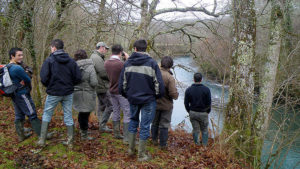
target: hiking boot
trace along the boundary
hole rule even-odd
[[[158,131],[158,126],[152,125],[151,126],[151,130],[152,144],[156,146],[158,145],[158,135],[159,129]]]
[[[89,137],[88,134],[88,130],[82,130],[80,131],[81,135],[81,140],[89,140],[87,141],[91,140],[95,140],[94,139],[93,137]]]
[[[123,139],[123,137],[120,133],[120,121],[113,121],[113,128],[114,134],[114,138],[119,139]]]
[[[138,157],[138,161],[140,162],[147,161],[151,160],[151,155],[147,153],[149,152],[146,151],[146,148],[147,140],[141,140],[141,138],[139,142]]]
[[[26,139],[32,135],[29,133],[25,135],[24,132],[24,121],[18,120],[15,121],[15,126],[16,132],[18,136],[18,141],[21,142],[25,140]]]
[[[200,133],[196,132],[194,133],[193,134],[193,138],[194,142],[196,145],[200,145],[199,142],[199,134]]]
[[[49,123],[49,122],[42,121],[41,130],[39,140],[37,143],[39,146],[44,147],[46,142],[47,134]]]
[[[67,126],[67,141],[64,141],[63,144],[67,146],[68,146],[69,149],[72,149],[73,148],[74,134],[74,125],[70,125],[72,126]]]
[[[129,156],[133,156],[135,153],[135,148],[136,142],[135,144],[136,140],[136,133],[132,133],[128,132],[128,136],[129,146],[128,152]]]
[[[129,137],[128,139],[129,130],[128,132],[129,123],[123,123],[123,143],[125,144],[129,144]]]
[[[33,131],[39,136],[40,136],[41,130],[41,123],[39,119],[37,118],[34,119],[30,121]]]
[[[203,146],[207,146],[208,142],[208,132],[202,132],[202,144]]]
[[[166,150],[167,146],[168,134],[168,128],[160,128],[159,131],[160,129],[159,133],[160,147],[160,149],[162,149]]]
[[[105,125],[106,126],[101,126],[99,129],[100,132],[105,133],[111,133],[113,130],[109,128]]]

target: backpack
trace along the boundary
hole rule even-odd
[[[8,65],[2,66],[0,68],[0,96],[4,96],[9,97],[13,96],[18,88],[18,86],[14,84],[13,83],[11,79],[8,71],[12,65],[10,64],[6,64]]]

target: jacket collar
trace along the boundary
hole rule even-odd
[[[120,60],[119,56],[115,55],[112,55],[109,60]]]
[[[96,50],[94,50],[94,53],[101,57],[103,59],[106,57],[98,51]]]

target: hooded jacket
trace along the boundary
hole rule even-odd
[[[125,63],[120,75],[119,84],[119,93],[128,99],[131,104],[143,104],[151,102],[164,95],[164,86],[161,73],[159,68],[155,60],[150,57],[147,53],[139,52],[134,52]]]
[[[82,78],[81,82],[74,87],[73,106],[74,110],[78,112],[91,112],[95,109],[96,101],[96,95],[95,88],[98,83],[95,69],[94,68],[93,61],[90,59],[81,59],[83,60],[79,60],[76,62],[79,67],[81,71]]]
[[[48,95],[57,96],[64,96],[72,94],[74,90],[74,86],[79,83],[80,83],[81,79],[81,73],[79,68],[74,60],[66,53],[62,49],[56,51],[51,54],[50,55],[44,62],[41,69],[40,76],[42,84],[47,87],[46,91]]]

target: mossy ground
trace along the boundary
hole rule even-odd
[[[6,103],[0,105],[0,169],[3,168],[99,168],[103,169],[108,168],[244,168],[246,165],[243,160],[233,158],[227,148],[221,148],[216,142],[216,140],[209,140],[209,145],[206,149],[205,147],[193,145],[192,135],[180,130],[171,131],[168,141],[168,151],[163,151],[149,142],[148,150],[152,155],[153,159],[148,162],[137,162],[137,156],[132,157],[128,157],[127,151],[128,145],[123,144],[122,140],[115,140],[112,133],[99,133],[97,129],[97,121],[92,119],[90,128],[91,136],[97,138],[92,141],[81,141],[80,139],[78,123],[74,114],[74,120],[76,123],[76,136],[73,150],[70,150],[61,143],[66,137],[66,127],[64,126],[62,118],[53,118],[48,131],[55,131],[54,137],[46,142],[46,147],[41,148],[36,145],[37,140],[37,136],[34,134],[25,141],[18,143],[14,125],[14,112],[13,108],[9,102],[0,98],[1,103]],[[62,116],[62,113],[57,112],[54,116]],[[25,126],[29,127],[31,125],[26,121]],[[39,110],[39,118],[43,112]]]

